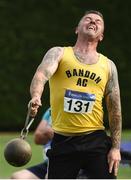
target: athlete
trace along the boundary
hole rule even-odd
[[[52,127],[54,131],[54,136],[51,145],[51,149],[47,151],[47,156],[49,157],[48,178],[51,179],[75,179],[80,169],[83,168],[88,171],[89,178],[98,179],[111,179],[116,178],[118,171],[119,164],[121,159],[120,153],[121,131],[122,122],[120,94],[117,69],[113,61],[97,51],[98,44],[103,40],[104,28],[104,22],[103,15],[97,11],[91,10],[86,12],[79,22],[75,32],[78,37],[74,46],[66,47],[53,47],[46,53],[41,63],[38,67],[32,80],[30,88],[31,98],[29,105],[31,105],[31,116],[36,116],[38,109],[42,104],[41,99],[45,84],[49,79],[50,89],[50,98],[52,122]],[[110,138],[106,135],[105,128],[103,124],[103,100],[105,100],[108,112],[110,131]]]

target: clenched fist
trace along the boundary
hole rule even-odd
[[[35,117],[38,111],[39,106],[42,106],[41,101],[42,100],[38,97],[33,97],[29,102],[28,104],[28,108],[30,108],[30,115],[31,117]]]

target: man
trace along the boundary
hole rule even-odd
[[[39,106],[41,106],[41,98],[44,88],[45,83],[49,80],[50,86],[50,100],[52,112],[52,126],[55,133],[52,141],[51,148],[47,153],[49,159],[48,178],[55,179],[68,179],[68,178],[72,179],[76,178],[80,169],[83,168],[88,171],[89,178],[97,179],[98,178],[111,179],[116,177],[118,171],[119,163],[121,159],[120,154],[121,128],[121,110],[120,95],[117,71],[115,64],[105,56],[97,52],[98,43],[102,41],[104,30],[104,20],[102,15],[99,11],[90,10],[92,11],[87,11],[80,21],[76,29],[77,39],[76,44],[72,47],[56,47],[52,48],[47,52],[37,70],[32,80],[31,87],[30,86],[31,99],[29,103],[32,106],[31,111],[31,116],[36,116]],[[104,96],[108,112],[111,138],[107,136],[104,130],[105,128],[103,124],[103,113],[102,102]]]
[[[48,161],[46,156],[45,155],[46,151],[50,148],[50,141],[52,138],[54,133],[50,125],[51,125],[51,117],[50,108],[48,108],[44,114],[41,121],[40,122],[35,131],[34,137],[35,143],[39,145],[43,145],[44,143],[44,162],[28,168],[26,169],[21,170],[13,173],[11,177],[11,179],[45,179],[45,178],[47,171],[47,161]]]

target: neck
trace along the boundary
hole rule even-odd
[[[83,40],[77,39],[77,41],[74,47],[74,50],[77,51],[81,51],[81,53],[89,53],[87,52],[92,53],[90,52],[96,53],[97,52],[97,48],[98,42],[94,41],[88,41],[87,39]]]
[[[82,42],[77,40],[77,41],[74,47],[73,48],[74,54],[80,62],[87,64],[93,64],[97,62],[99,57],[99,53],[97,51],[97,44],[99,43],[86,41]]]

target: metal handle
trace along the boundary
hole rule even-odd
[[[30,117],[31,105],[28,107],[28,110],[25,123],[24,127],[21,131],[21,133],[20,137],[23,139],[25,139],[27,136],[29,132],[29,129],[34,120],[34,117]]]

